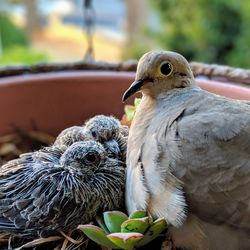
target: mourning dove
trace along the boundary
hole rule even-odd
[[[61,132],[55,140],[54,145],[61,147],[62,146],[69,146],[73,143],[78,141],[82,141],[94,139],[102,144],[108,153],[110,157],[111,157],[125,161],[126,153],[126,148],[128,133],[128,126],[122,126],[119,121],[115,118],[111,116],[97,115],[87,121],[83,126],[74,126],[66,129]]]
[[[111,116],[99,115],[96,116],[88,120],[85,124],[85,130],[90,132],[94,139],[102,144],[109,154],[110,157],[112,157],[120,159],[124,161],[125,161],[126,155],[126,151],[128,132],[128,127],[126,126],[121,125],[120,121],[115,118]]]
[[[210,93],[202,89],[197,85],[187,60],[179,54],[172,52],[161,51],[147,53],[139,60],[135,80],[123,96],[124,101],[135,92],[141,91],[143,95],[130,129],[127,148],[126,203],[129,212],[141,209],[147,209],[153,216],[165,218],[171,224],[169,231],[175,246],[186,249],[207,249],[212,250],[225,249],[229,250],[250,249],[250,108],[249,103],[230,99]]]
[[[13,160],[4,165],[0,169],[0,232],[12,235],[26,237],[40,236],[44,237],[55,233],[59,230],[66,232],[76,229],[77,225],[81,223],[88,223],[95,217],[97,213],[106,210],[117,209],[123,205],[123,197],[125,181],[125,163],[119,160],[110,158],[102,145],[94,140],[89,140],[82,142],[76,142],[68,147],[61,147],[53,146],[45,148],[33,153],[28,153],[21,155],[19,159]]]
[[[54,145],[59,147],[64,146],[69,146],[73,144],[75,142],[88,140],[93,139],[89,131],[88,131],[82,126],[73,126],[63,130],[57,137],[54,143]]]

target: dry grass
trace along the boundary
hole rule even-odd
[[[28,240],[12,237],[6,234],[1,234],[0,237],[0,249],[16,250],[29,249],[44,250],[42,249],[51,250],[82,250],[93,249],[92,247],[88,248],[89,243],[88,239],[84,237],[83,233],[82,233],[77,230],[73,231],[68,234],[63,233],[65,232],[60,231],[58,235],[52,236],[45,238],[40,238],[29,240]]]

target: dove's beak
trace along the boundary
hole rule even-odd
[[[122,101],[125,102],[128,98],[139,90],[140,90],[140,89],[143,85],[145,80],[137,80],[135,81],[134,81],[131,85],[125,92],[122,98]]]

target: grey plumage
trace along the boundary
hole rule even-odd
[[[129,212],[138,209],[147,209],[155,216],[164,217],[174,227],[170,227],[170,234],[174,241],[175,246],[187,249],[208,249],[212,250],[225,249],[229,250],[244,249],[250,249],[250,191],[250,105],[246,102],[233,100],[212,94],[199,88],[195,82],[193,75],[187,61],[181,55],[171,52],[152,52],[143,56],[139,62],[135,82],[125,94],[125,99],[138,90],[142,90],[143,96],[142,100],[137,110],[129,134],[127,160],[126,202]],[[164,74],[160,69],[163,64],[168,73]],[[173,67],[167,71],[165,66]]]
[[[54,143],[54,145],[56,145],[60,147],[63,146],[69,146],[75,142],[88,140],[93,138],[92,137],[91,134],[82,126],[73,126],[63,130],[57,137]]]
[[[95,140],[103,144],[105,148],[111,156],[117,158],[117,157],[125,161],[126,153],[126,149],[128,133],[128,127],[126,126],[121,125],[119,121],[115,118],[111,116],[97,115],[89,120],[85,123],[85,127],[86,131],[89,131]]]
[[[110,117],[102,115],[98,115],[88,120],[85,124],[85,126],[86,130],[90,131],[92,135],[95,139],[99,141],[103,141],[107,140],[112,137],[113,138],[117,137],[119,134],[119,132],[120,124],[118,120],[112,117]]]
[[[74,126],[66,129],[61,132],[55,140],[54,145],[60,146],[69,146],[73,143],[79,141],[83,141],[93,139],[101,143],[109,154],[109,156],[117,159],[118,158],[125,161],[126,153],[126,148],[128,133],[128,127],[120,124],[119,120],[111,116],[97,115],[90,119],[82,126]]]
[[[34,152],[21,155],[18,159],[10,161],[0,168],[0,232],[27,237],[32,237],[36,235],[45,236],[54,234],[59,230],[67,232],[76,228],[78,224],[90,222],[97,213],[107,210],[120,209],[123,205],[123,200],[125,176],[125,162],[117,155],[111,155],[112,147],[104,141],[103,144],[95,141],[90,133],[83,127],[75,127],[64,130],[59,136],[53,145]],[[124,153],[118,148],[116,153],[120,155]],[[106,138],[108,142],[110,138]]]

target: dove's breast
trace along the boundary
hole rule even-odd
[[[141,103],[136,113],[129,132],[128,142],[127,149],[128,147],[127,154],[127,161],[128,165],[135,166],[141,158],[142,149],[146,142],[147,144],[147,139],[148,129],[152,121],[154,115],[155,109],[155,101],[145,96],[143,96]]]
[[[174,110],[167,109],[163,106],[159,105],[156,100],[149,100],[149,97],[144,97],[133,122],[134,126],[131,127],[129,135],[127,165],[128,163],[127,177],[127,204],[134,208],[130,210],[141,209],[148,209],[154,216],[166,218],[170,223],[176,226],[180,225],[186,216],[185,209],[186,205],[182,190],[180,181],[171,174],[171,166],[180,156],[178,144],[175,139],[175,131],[173,123],[182,113],[183,109],[178,107]],[[134,196],[134,202],[131,201],[131,196]],[[135,185],[131,187],[129,182],[131,182]],[[128,193],[131,193],[129,198]]]

